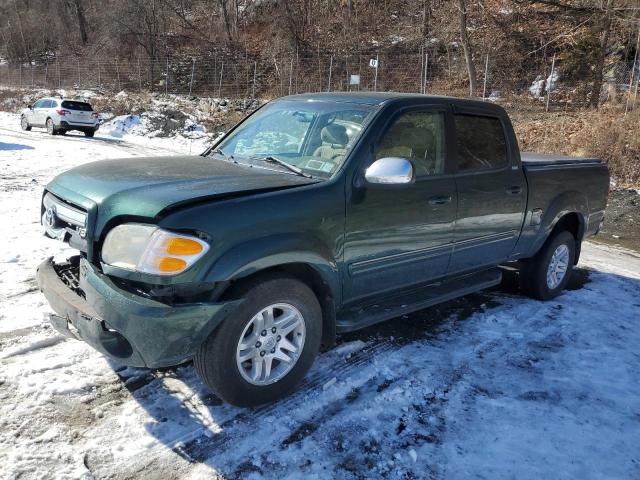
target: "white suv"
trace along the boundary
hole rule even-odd
[[[70,100],[59,98],[43,98],[30,105],[21,112],[21,126],[23,130],[29,131],[33,127],[45,127],[50,135],[63,134],[71,130],[83,131],[86,137],[93,137],[95,132],[99,127],[99,115],[95,112],[90,104],[85,102],[74,100]]]

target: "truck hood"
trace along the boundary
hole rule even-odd
[[[258,167],[252,167],[200,156],[171,156],[165,157],[131,158],[93,162],[76,167],[54,178],[47,186],[47,190],[64,200],[88,210],[91,222],[98,233],[111,218],[122,215],[153,218],[168,207],[175,207],[189,203],[231,195],[235,196],[298,186],[314,183],[318,180]]]

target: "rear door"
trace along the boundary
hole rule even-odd
[[[509,257],[517,242],[523,221],[526,202],[526,180],[517,159],[517,146],[508,141],[513,135],[510,125],[503,117],[490,115],[482,111],[457,109],[453,116],[455,129],[456,167],[455,179],[458,195],[458,209],[455,227],[454,246],[449,273],[458,273],[501,263]]]
[[[451,254],[456,208],[456,195],[454,178],[450,171],[449,149],[450,111],[447,107],[423,105],[403,110],[371,127],[381,131],[368,163],[362,166],[362,170],[374,160],[385,157],[401,157],[409,159],[414,165],[416,173],[415,183],[388,187],[365,184],[354,191],[346,204],[346,223],[344,297],[346,302],[357,302],[364,298],[379,295],[411,285],[423,283],[446,274]]]

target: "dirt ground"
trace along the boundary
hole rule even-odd
[[[603,228],[598,235],[591,239],[598,242],[616,246],[620,246],[640,252],[640,189],[617,189],[610,192]]]

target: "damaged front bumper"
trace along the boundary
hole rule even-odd
[[[125,365],[154,368],[177,365],[191,359],[202,342],[226,317],[238,305],[239,301],[231,301],[216,303],[192,303],[171,305],[140,296],[120,288],[85,259],[76,257],[66,264],[55,264],[51,257],[38,267],[37,276],[38,285],[56,314],[50,315],[50,320],[55,329],[64,335],[82,340],[105,355]]]

